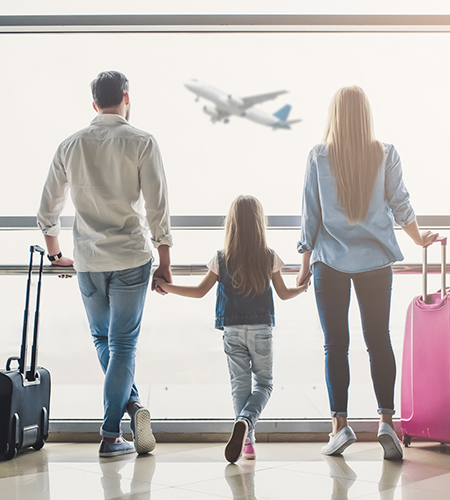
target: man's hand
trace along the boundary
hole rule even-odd
[[[45,239],[48,252],[48,255],[52,255],[54,256],[60,254],[60,247],[59,243],[58,236],[54,236],[44,235],[44,239]],[[73,267],[74,260],[63,256],[55,262],[54,260],[51,264],[52,267]],[[61,274],[57,276],[60,278],[70,278],[73,276],[69,274]]]
[[[156,270],[153,275],[151,290],[156,292],[162,295],[166,295],[167,293],[160,287],[156,284],[155,279],[156,278],[160,278],[164,279],[167,283],[172,283],[172,277],[171,273],[170,266],[162,266],[160,265]]]
[[[51,265],[53,267],[73,267],[73,265],[74,261],[72,259],[63,256],[62,258],[55,262],[52,262]],[[63,279],[72,278],[72,274],[59,274],[58,277]]]
[[[74,262],[73,260],[67,257],[62,256],[61,258],[56,261],[51,263],[52,266],[55,267],[69,267],[73,266]]]

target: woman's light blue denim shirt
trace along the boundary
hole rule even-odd
[[[400,158],[394,146],[383,143],[384,155],[366,218],[362,221],[353,225],[349,223],[342,207],[338,201],[336,183],[328,159],[328,144],[320,144],[312,149],[308,158],[304,186],[301,228],[301,237],[297,247],[300,254],[312,250],[311,265],[319,261],[339,271],[348,273],[361,272],[382,268],[404,259],[395,236],[393,226],[394,220],[402,227],[414,222],[415,214],[409,200],[409,194],[403,182]]]

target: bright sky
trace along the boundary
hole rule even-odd
[[[91,105],[89,82],[103,69],[118,69],[130,79],[132,106],[131,123],[154,134],[161,147],[168,179],[172,214],[225,214],[233,198],[242,193],[253,194],[260,198],[268,214],[299,214],[305,165],[309,150],[322,139],[328,106],[333,93],[344,85],[358,84],[367,92],[373,108],[376,133],[380,140],[395,144],[402,158],[405,178],[417,212],[421,214],[448,214],[448,166],[441,152],[449,137],[448,117],[450,110],[450,71],[440,55],[450,53],[450,34],[243,34],[12,35],[0,37],[3,79],[3,113],[9,118],[0,122],[0,165],[2,180],[0,187],[0,213],[4,215],[31,215],[36,213],[42,188],[54,151],[65,137],[88,124],[95,115]],[[293,126],[291,131],[276,131],[234,116],[229,124],[213,123],[203,111],[206,101],[195,102],[195,96],[182,85],[190,78],[197,78],[232,94],[245,96],[285,89],[290,92],[260,106],[271,114],[287,103],[293,106],[290,118],[302,118],[302,122]]]

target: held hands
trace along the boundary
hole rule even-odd
[[[153,283],[156,291],[161,290],[157,293],[160,293],[164,295],[168,293],[168,291],[165,287],[168,283],[164,278],[158,277],[154,275],[153,278]]]
[[[164,290],[164,283],[172,283],[172,277],[170,267],[163,267],[159,266],[154,273],[152,282],[151,289],[162,295],[166,295],[168,292]]]
[[[304,268],[302,267],[299,272],[296,279],[296,286],[300,288],[301,287],[306,287],[301,291],[306,291],[309,286],[310,286],[312,273],[311,272],[308,268]]]
[[[297,287],[299,291],[299,293],[302,293],[307,291],[311,283],[308,279],[308,282],[302,285],[298,285]]]

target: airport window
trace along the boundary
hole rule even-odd
[[[67,136],[93,120],[89,82],[103,69],[118,69],[130,78],[131,123],[154,134],[160,144],[168,180],[172,215],[225,215],[232,200],[240,193],[251,193],[260,199],[267,215],[299,215],[305,165],[309,149],[322,140],[329,101],[337,88],[354,83],[364,88],[372,104],[377,138],[395,145],[402,159],[405,180],[417,215],[447,215],[448,172],[441,152],[447,141],[450,72],[441,55],[450,52],[450,33],[306,33],[68,33],[0,34],[2,61],[3,119],[0,125],[1,151],[0,215],[7,216],[35,216],[49,165],[56,147]],[[228,376],[220,332],[214,330],[214,290],[201,300],[149,294],[140,341],[136,379],[142,395],[156,419],[232,418]],[[42,298],[40,361],[53,373],[52,418],[101,419],[102,379],[75,279],[65,281],[46,275]],[[326,418],[329,414],[323,371],[323,340],[312,291],[286,303],[276,300],[275,357],[275,391],[263,418]],[[354,417],[374,417],[375,404],[356,304],[353,300],[350,319],[352,329],[350,414]],[[0,279],[1,351],[3,358],[16,354],[21,330],[25,277],[1,275]],[[223,243],[223,230],[175,229],[172,262],[179,265],[206,264]],[[185,85],[193,79],[223,91],[237,106],[249,97],[286,91],[254,106],[265,116],[279,121],[266,125],[245,116],[222,116],[212,101],[197,96]],[[393,343],[400,368],[403,332],[407,303],[420,292],[420,276],[397,274],[394,281],[391,327]],[[39,231],[1,231],[0,264],[26,263],[29,244],[43,243]],[[299,264],[296,248],[299,232],[291,229],[269,229],[269,242],[286,264]],[[421,252],[397,233],[407,262],[420,262]],[[71,234],[66,229],[61,236],[64,252],[71,254]],[[201,276],[174,276],[177,283],[195,284]],[[431,276],[430,288],[439,288],[439,277]],[[74,214],[69,202],[63,215]],[[285,127],[272,124],[300,120]],[[292,287],[294,275],[285,277]],[[396,402],[399,409],[399,377]]]

